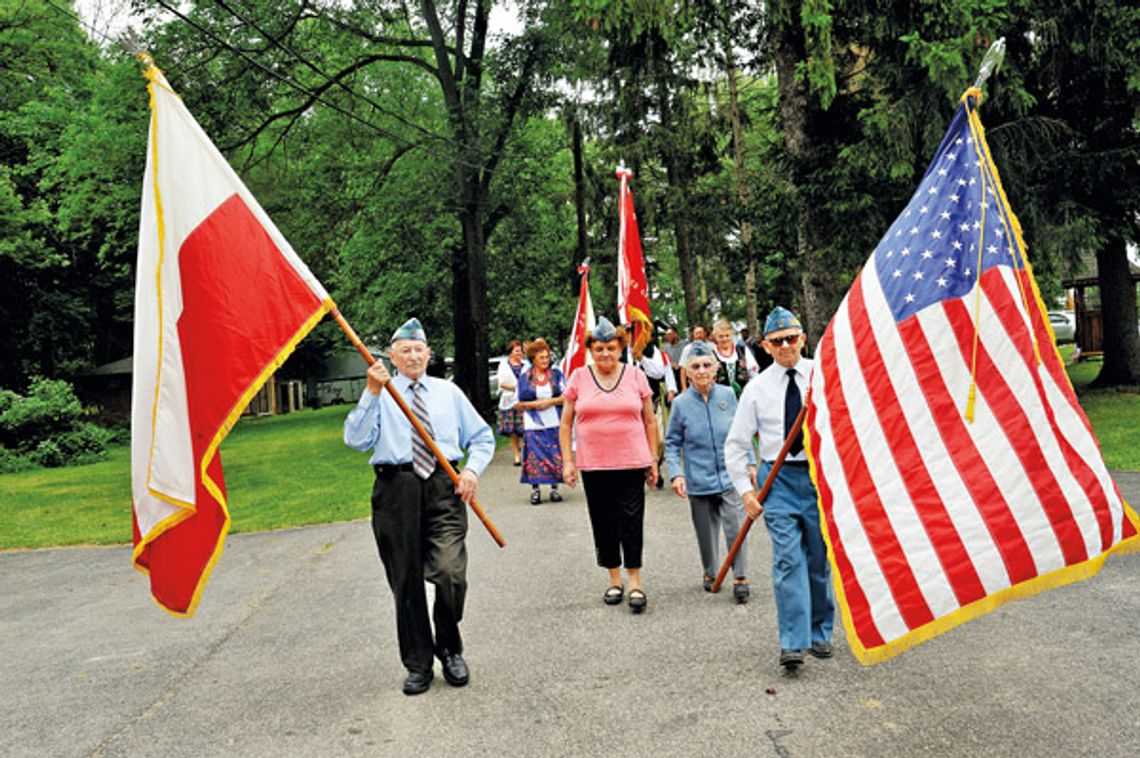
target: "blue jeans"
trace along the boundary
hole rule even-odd
[[[814,642],[829,642],[833,631],[834,607],[827,549],[820,530],[817,496],[807,468],[785,465],[780,470],[765,502],[763,516],[773,547],[772,576],[782,649],[806,649]],[[763,481],[771,467],[769,463],[762,463],[757,480]]]

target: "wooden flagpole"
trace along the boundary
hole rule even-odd
[[[786,439],[767,476],[758,494],[758,498],[762,506],[774,483],[775,477],[782,466],[795,438],[801,429],[806,415],[808,405],[804,404],[792,425],[792,430]],[[755,519],[751,516],[747,516],[712,585],[712,592],[718,592],[731,564],[739,551]]]
[[[453,483],[458,483],[459,475],[432,438],[416,417],[400,394],[391,387],[391,382],[387,382],[382,389],[388,389],[390,395],[405,416],[435,456],[440,466],[447,472]],[[375,359],[337,308],[333,307],[331,314],[370,368],[375,363]],[[474,498],[469,503],[471,509],[483,524],[496,543],[501,547],[505,547],[505,540]]]

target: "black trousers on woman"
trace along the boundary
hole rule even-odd
[[[645,469],[631,469],[582,471],[581,476],[588,506],[598,565],[604,568],[616,568],[623,565],[627,568],[640,568],[642,564],[643,533],[645,502]]]
[[[454,485],[441,467],[426,480],[421,480],[414,472],[379,466],[372,496],[372,525],[379,551],[396,604],[396,619],[401,660],[408,671],[427,672],[433,668],[433,655],[445,650],[456,655],[462,653],[462,641],[458,626],[462,618],[467,587],[465,538],[468,528],[466,507],[454,492]],[[434,640],[426,603],[425,580],[436,586],[433,616],[435,626]]]

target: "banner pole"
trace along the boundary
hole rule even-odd
[[[424,441],[453,482],[458,483],[459,475],[431,437],[420,423],[403,398],[391,386],[391,381],[382,386],[388,390],[391,397],[419,435]],[[336,307],[333,307],[331,314],[370,368],[377,361]],[[493,539],[501,548],[505,546],[505,540],[474,498],[468,505],[483,524]]]
[[[808,405],[804,404],[794,422],[790,433],[787,437],[766,478],[758,494],[759,501],[762,506],[774,483],[775,477],[782,466],[795,438],[801,429],[806,415]],[[747,516],[712,585],[712,592],[718,592],[731,564],[741,548],[749,530],[755,520],[752,516]]]

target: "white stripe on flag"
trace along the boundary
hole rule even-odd
[[[919,385],[914,369],[897,329],[892,326],[892,320],[871,318],[872,326],[885,363],[890,366],[897,396],[909,426],[916,434],[920,455],[943,500],[949,516],[965,547],[986,591],[991,594],[1010,585],[1010,578],[990,531],[978,510],[951,453],[947,449]],[[873,266],[869,266],[862,277],[864,298],[869,313],[888,313],[889,308]]]
[[[1099,526],[1089,498],[1075,479],[1072,470],[1065,465],[1065,456],[1058,442],[1035,387],[1035,378],[1026,367],[1006,329],[1024,329],[1028,337],[1029,324],[1023,319],[1015,325],[1003,325],[988,298],[983,296],[980,314],[982,339],[992,355],[1008,356],[999,359],[1005,370],[1003,374],[1010,386],[1026,388],[1018,399],[1018,405],[1028,420],[1034,437],[1042,450],[1071,510],[1073,519],[1078,523],[1089,556],[1102,552]],[[1055,568],[1038,563],[1039,571],[1043,573]],[[1013,288],[1013,294],[1017,297],[1017,283],[1003,277]],[[1009,271],[1006,267],[1002,267],[1003,274]]]
[[[856,399],[870,397],[871,391],[865,384],[859,365],[859,357],[855,347],[857,340],[851,329],[848,299],[835,315],[833,323],[835,357],[844,394],[849,400],[850,418],[861,451],[884,451],[882,455],[863,456],[890,526],[893,530],[912,573],[928,605],[936,617],[957,609],[958,603],[918,514],[905,484],[906,472],[901,472],[889,452],[890,446],[876,413],[875,403]],[[865,272],[865,279],[874,277],[874,272]],[[860,344],[860,349],[869,349],[868,345]]]
[[[862,588],[867,598],[873,622],[883,638],[888,642],[905,634],[909,631],[898,610],[853,503],[834,442],[835,437],[830,431],[830,412],[824,396],[822,374],[817,363],[813,372],[813,391],[816,395],[816,427],[821,430],[819,437],[819,476],[828,471],[825,480],[833,495],[832,516],[838,534],[831,537],[842,544],[849,558],[857,582]]]
[[[996,418],[980,390],[976,396],[974,422],[966,425],[967,433],[984,460],[987,468],[1007,502],[1029,548],[1039,575],[1047,570],[1064,565],[1064,560],[1055,534],[1051,528],[1024,530],[1026,525],[1043,523],[1043,508],[1031,483],[1030,475],[1012,449],[1004,427]],[[951,397],[961,399],[959,407],[963,409],[970,387],[970,366],[964,361],[951,325],[942,307],[935,306],[915,314],[925,333]],[[971,290],[966,300],[974,298]]]

